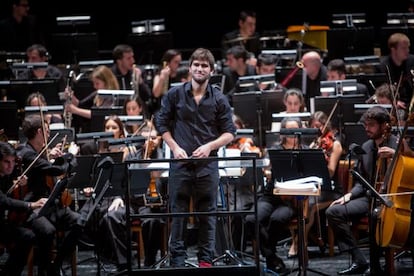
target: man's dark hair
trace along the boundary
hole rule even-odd
[[[209,63],[211,70],[214,70],[215,63],[215,59],[213,54],[208,49],[202,48],[197,48],[192,54],[189,60],[189,62],[190,66],[191,66],[194,60],[206,61]]]
[[[133,52],[133,50],[131,46],[124,44],[119,44],[114,48],[112,53],[114,61],[118,60],[123,58],[123,54],[126,53]]]
[[[339,75],[340,74],[346,74],[346,66],[344,60],[340,59],[332,59],[327,65],[327,70],[330,71],[337,71]]]
[[[237,59],[241,58],[245,61],[248,59],[249,55],[245,48],[243,46],[239,45],[235,45],[227,50],[226,55],[233,55],[235,59]]]
[[[388,111],[384,107],[380,106],[374,106],[370,108],[363,114],[363,115],[361,119],[362,122],[365,122],[367,120],[374,120],[378,122],[380,124],[386,123],[390,123],[390,116]]]
[[[274,55],[268,54],[260,54],[258,57],[257,62],[257,66],[259,67],[263,65],[275,65],[276,63],[276,57]]]
[[[25,117],[22,123],[22,130],[25,137],[30,140],[30,139],[34,138],[38,129],[43,127],[42,120],[40,115],[30,115]]]
[[[246,11],[241,11],[239,15],[239,20],[244,21],[242,22],[246,21],[247,17],[251,17],[256,18],[256,12],[249,10],[244,10]]]

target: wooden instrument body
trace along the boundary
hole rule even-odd
[[[397,158],[391,179],[388,189],[388,193],[392,194],[389,199],[393,202],[392,207],[383,206],[380,213],[379,225],[376,228],[376,243],[382,247],[389,247],[400,248],[404,246],[408,238],[411,222],[411,194],[397,194],[400,193],[409,192],[413,191],[414,185],[413,181],[414,177],[414,158],[399,154],[396,158]]]

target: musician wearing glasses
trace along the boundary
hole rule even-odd
[[[56,183],[55,177],[62,176],[69,172],[74,161],[73,154],[69,153],[64,156],[61,150],[61,144],[58,143],[55,147],[49,150],[45,141],[49,141],[49,127],[46,121],[44,121],[41,115],[29,115],[24,118],[22,125],[23,133],[28,141],[18,147],[17,152],[22,161],[23,167],[27,172],[28,179],[27,188],[27,192],[24,199],[29,202],[33,202],[45,197],[49,197],[53,188]],[[71,210],[68,203],[69,195],[63,193],[56,198],[56,204],[51,205],[46,216],[37,216],[35,212],[28,220],[38,240],[38,254],[43,257],[39,259],[38,270],[40,275],[47,272],[51,275],[59,275],[62,264],[66,257],[70,256],[75,248],[81,229],[77,224],[79,214]],[[49,258],[56,237],[56,232],[61,230],[65,232],[65,237],[60,245],[58,245],[56,258]]]
[[[0,242],[7,247],[9,256],[6,261],[3,270],[0,270],[2,275],[21,275],[25,265],[31,248],[35,243],[35,235],[31,229],[23,225],[19,225],[9,217],[6,219],[5,211],[8,210],[9,214],[12,214],[12,211],[23,211],[30,212],[43,206],[47,199],[42,198],[34,202],[28,202],[14,197],[15,192],[27,184],[27,180],[24,175],[18,175],[20,182],[15,187],[15,177],[16,153],[14,148],[6,142],[0,142],[0,229]],[[10,189],[10,196],[8,192]]]
[[[374,241],[370,246],[370,259],[372,263],[369,264],[361,250],[358,246],[350,226],[349,221],[356,221],[368,215],[370,211],[370,199],[367,195],[368,187],[364,185],[361,179],[356,178],[355,183],[352,189],[344,195],[331,203],[326,212],[327,219],[334,232],[340,251],[344,252],[348,251],[351,255],[352,259],[352,263],[350,267],[338,272],[339,275],[346,275],[359,274],[367,272],[371,275],[383,275],[384,273],[380,265],[381,251]],[[374,106],[367,110],[363,115],[361,120],[364,124],[366,133],[369,138],[361,147],[364,151],[356,165],[356,169],[368,182],[377,184],[382,181],[385,174],[388,159],[393,157],[397,144],[397,136],[390,134],[390,117],[388,111],[384,108],[380,106]],[[370,234],[375,234],[375,225],[373,219],[369,229]],[[369,267],[370,271],[366,271]]]

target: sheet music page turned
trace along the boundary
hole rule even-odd
[[[307,177],[281,182],[275,181],[274,190],[274,194],[289,195],[320,195],[320,187],[322,183],[322,178],[314,176],[309,176],[311,177]]]

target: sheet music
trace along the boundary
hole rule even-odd
[[[274,193],[283,194],[293,194],[297,195],[304,194],[318,194],[320,190],[320,186],[322,183],[322,178],[315,176],[306,177],[282,182],[275,181],[274,189]]]

